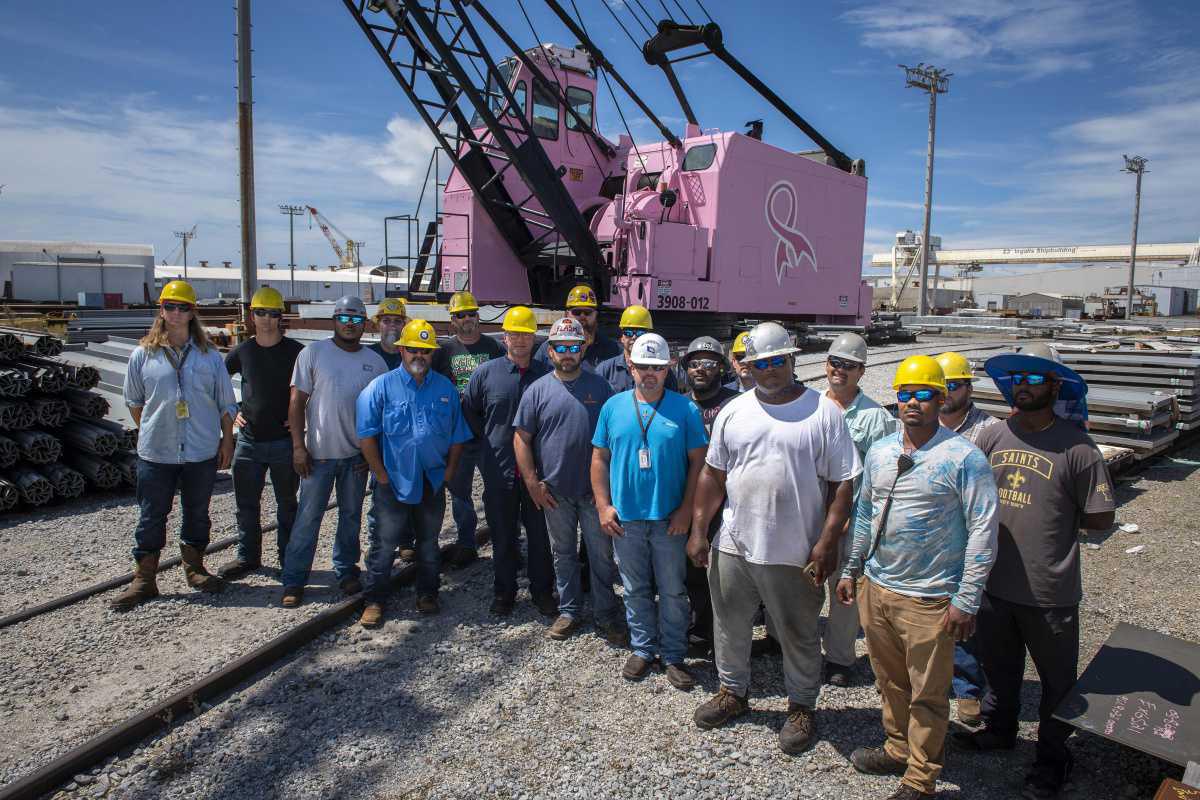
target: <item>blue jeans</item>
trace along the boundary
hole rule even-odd
[[[660,656],[666,665],[682,664],[685,658],[690,611],[686,588],[686,551],[687,535],[668,535],[668,520],[644,521],[622,521],[624,534],[614,540],[614,551],[624,587],[626,611],[632,652],[649,661]],[[653,587],[657,583],[658,599],[656,604]]]
[[[578,553],[579,538],[576,531],[581,531],[589,554],[588,564],[594,617],[597,623],[606,624],[616,621],[620,613],[620,607],[612,586],[620,579],[613,553],[613,540],[601,530],[593,497],[577,498],[565,497],[551,490],[558,508],[547,508],[544,512],[553,560],[557,589],[560,595],[559,610],[561,615],[577,619],[582,615],[583,604]]]
[[[261,496],[264,488],[266,476],[269,471],[277,507],[276,543],[280,566],[282,565],[297,512],[297,494],[300,480],[292,461],[292,445],[290,437],[271,441],[257,442],[242,432],[238,437],[231,470],[233,481],[239,541],[237,555],[238,561],[260,565],[262,558]]]
[[[361,455],[340,459],[313,460],[310,477],[301,479],[297,516],[285,556],[282,580],[284,587],[302,587],[306,585],[313,562],[321,523],[331,494],[336,483],[338,520],[333,550],[333,564],[338,581],[358,576],[360,549],[359,534],[367,477],[366,463]]]
[[[132,553],[134,559],[139,560],[144,556],[158,554],[166,544],[166,524],[177,489],[181,495],[180,542],[204,550],[209,543],[211,526],[209,506],[216,475],[216,457],[205,461],[176,464],[165,464],[138,459],[136,494],[140,511],[139,520],[134,532],[135,544]]]
[[[380,524],[376,512],[376,506],[373,501],[366,513],[366,523],[368,538],[368,552],[363,562],[369,563],[375,550],[381,546],[380,534],[378,528]],[[391,555],[394,561],[395,549],[408,549],[414,547],[414,534],[411,525],[406,525],[401,530],[397,538]],[[369,480],[368,487],[373,496],[376,485],[375,479],[372,475]]]
[[[484,478],[491,488],[484,492],[485,508],[492,536],[494,576],[494,593],[499,596],[516,597],[520,530],[524,526],[527,542],[527,571],[532,597],[548,596],[554,592],[554,570],[545,518],[542,511],[536,507],[522,481],[516,481],[514,485],[508,485],[503,477],[484,474]]]
[[[987,681],[978,659],[976,639],[973,634],[967,641],[956,643],[954,653],[954,668],[952,680],[952,693],[954,698],[982,700],[987,687]]]
[[[438,591],[440,558],[439,539],[445,508],[445,488],[441,487],[435,491],[426,480],[422,500],[417,504],[404,503],[397,499],[391,486],[377,486],[372,496],[371,512],[376,519],[379,542],[369,553],[366,599],[372,602],[385,603],[391,592],[391,569],[395,550],[402,533],[415,534],[418,567],[416,589],[419,596],[436,595]]]
[[[459,458],[455,473],[446,486],[451,496],[451,511],[457,531],[457,542],[460,547],[473,550],[477,549],[476,538],[478,519],[472,496],[473,481],[476,469],[481,467],[483,441],[476,437],[465,444]],[[491,523],[491,513],[486,511],[487,501],[485,497],[485,513],[490,527]]]

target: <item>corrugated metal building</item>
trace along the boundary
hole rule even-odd
[[[1033,292],[1009,297],[1005,306],[1007,310],[1015,311],[1019,316],[1056,318],[1068,316],[1070,311],[1082,312],[1084,305],[1084,297],[1071,297],[1055,293]]]
[[[364,267],[360,274],[354,270],[336,271],[325,269],[296,268],[294,275],[294,292],[291,271],[288,267],[260,267],[257,276],[259,286],[275,287],[288,299],[316,301],[332,301],[348,294],[358,296],[367,302],[377,301],[386,296],[385,291],[393,292],[407,287],[404,277],[373,275],[370,268]],[[186,270],[186,279],[195,289],[200,299],[238,299],[240,292],[240,269],[228,262],[220,266],[189,266]],[[185,279],[185,268],[179,265],[154,267],[155,297],[162,285],[171,280]]]
[[[155,283],[153,245],[86,242],[45,241],[0,241],[0,278],[3,282],[5,299],[41,302],[75,302],[80,292],[119,294],[124,303],[143,303]]]

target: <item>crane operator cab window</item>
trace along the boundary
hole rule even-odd
[[[540,138],[555,140],[559,139],[559,109],[558,100],[554,91],[551,87],[539,81],[534,81],[532,116],[531,122],[534,133]]]
[[[498,116],[504,111],[513,116],[522,116],[526,115],[527,95],[526,81],[522,80],[513,85],[512,80],[515,62],[509,60],[499,64],[496,69],[503,81],[510,86],[515,102],[511,108],[505,109],[506,99],[503,92],[493,77],[489,77],[488,86],[489,107],[493,113]],[[477,128],[485,127],[481,116],[477,112],[472,121],[472,127]]]
[[[583,88],[571,86],[566,89],[566,97],[571,109],[585,122],[588,127],[593,127],[593,96],[591,92]],[[584,130],[574,114],[566,114],[566,125],[569,131],[580,131]]]

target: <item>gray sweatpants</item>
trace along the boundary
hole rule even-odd
[[[749,689],[753,621],[761,602],[771,619],[773,632],[782,648],[785,685],[790,701],[811,708],[816,706],[821,684],[822,659],[818,621],[824,600],[824,587],[815,587],[801,567],[786,565],[763,565],[750,563],[739,557],[713,548],[710,552],[709,581],[714,613],[714,644],[716,663],[721,684],[742,697]]]

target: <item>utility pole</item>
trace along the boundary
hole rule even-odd
[[[182,240],[183,254],[184,280],[186,281],[188,277],[187,268],[188,264],[187,253],[188,242],[195,237],[195,229],[188,231],[175,231],[174,236]]]
[[[922,233],[920,257],[920,276],[921,290],[919,294],[918,315],[925,315],[929,313],[929,301],[928,264],[935,142],[936,116],[936,95],[948,92],[949,79],[953,74],[929,65],[920,63],[914,67],[899,65],[906,73],[906,87],[917,88],[927,92],[929,96],[928,142],[925,184],[924,217]],[[935,293],[940,277],[940,263],[935,269],[934,289]]]
[[[280,204],[279,207],[280,213],[289,216],[289,244],[290,292],[291,298],[295,300],[295,295],[294,272],[295,268],[294,251],[294,217],[303,215],[306,211],[305,206],[299,205]]]
[[[1137,155],[1133,156],[1123,155],[1125,166],[1122,171],[1134,174],[1136,178],[1135,191],[1135,203],[1133,217],[1130,260],[1127,293],[1127,301],[1125,318],[1131,321],[1133,313],[1136,254],[1139,224],[1142,177],[1146,170],[1147,159]]]
[[[251,22],[250,0],[235,0],[236,25],[237,99],[239,146],[242,263],[241,262],[240,301],[243,325],[248,328],[247,309],[256,284],[257,269],[256,254],[252,113]]]

